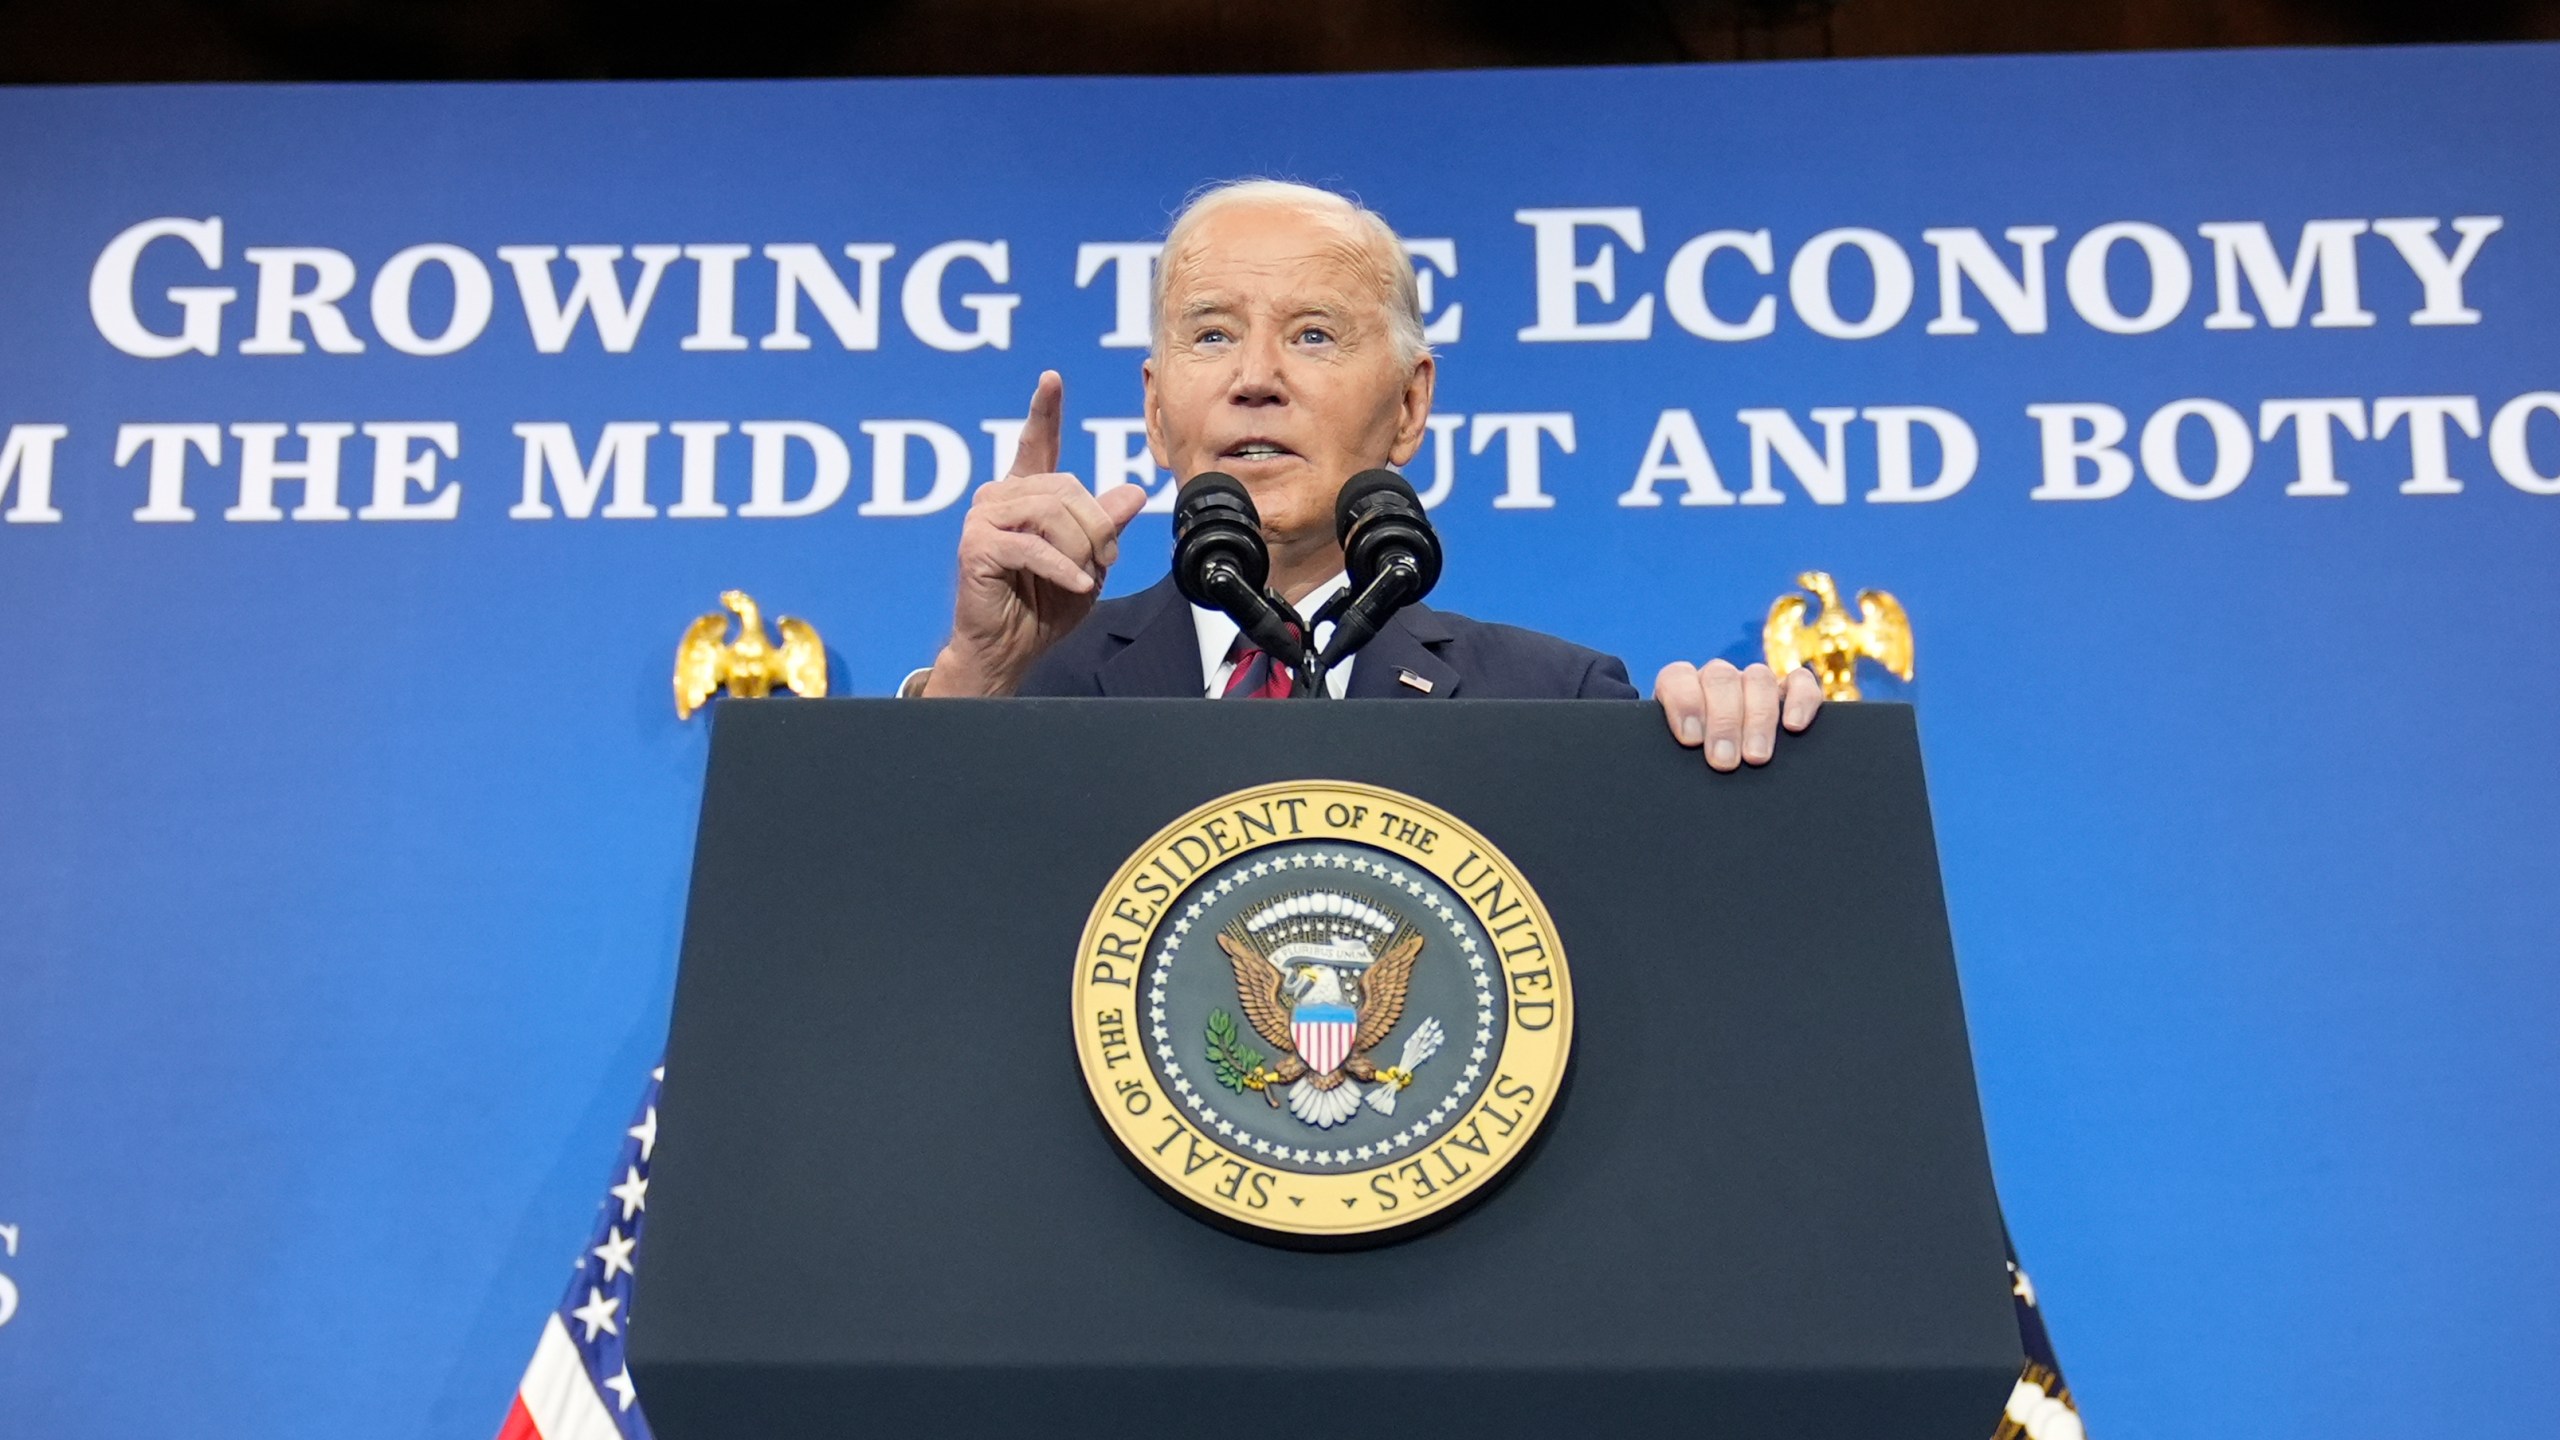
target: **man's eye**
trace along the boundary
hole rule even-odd
[[[1227,332],[1222,329],[1213,327],[1201,330],[1195,337],[1195,343],[1205,344],[1223,342],[1229,338]]]
[[[1301,343],[1312,344],[1330,343],[1332,339],[1330,332],[1320,327],[1310,327],[1301,330],[1298,337]]]

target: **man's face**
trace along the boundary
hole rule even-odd
[[[1334,501],[1342,485],[1359,471],[1408,461],[1420,446],[1432,396],[1433,366],[1428,356],[1409,369],[1394,343],[1376,257],[1343,219],[1291,205],[1237,204],[1211,212],[1188,236],[1181,253],[1164,256],[1168,271],[1159,353],[1144,366],[1147,430],[1155,460],[1181,480],[1211,469],[1232,474],[1248,486],[1267,532],[1276,540],[1331,538]]]

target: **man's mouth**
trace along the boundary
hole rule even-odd
[[[1259,440],[1249,440],[1230,447],[1223,452],[1221,458],[1233,461],[1261,461],[1296,457],[1294,452],[1274,442]]]

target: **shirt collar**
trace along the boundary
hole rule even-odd
[[[1200,673],[1204,684],[1227,660],[1228,654],[1241,630],[1237,623],[1222,611],[1193,605],[1192,609],[1201,660]],[[1294,608],[1302,624],[1348,584],[1346,574],[1338,573],[1297,602]],[[1319,646],[1328,637],[1332,627],[1329,621],[1313,638]]]

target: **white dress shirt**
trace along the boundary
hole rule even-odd
[[[1204,677],[1204,696],[1220,699],[1236,667],[1229,654],[1241,629],[1225,612],[1194,605],[1192,609]],[[1347,576],[1339,573],[1303,598],[1293,607],[1302,624],[1334,596],[1347,587]],[[1344,697],[1355,656],[1346,658],[1326,674],[1326,690],[1334,699]],[[1334,623],[1329,621],[1314,631],[1313,640],[1318,649],[1330,638]]]
[[[1241,628],[1223,612],[1193,605],[1192,609],[1202,668],[1204,697],[1219,698],[1236,667],[1229,654]],[[1302,623],[1347,586],[1347,575],[1339,573],[1303,598],[1293,607]],[[1331,698],[1344,698],[1356,655],[1340,662],[1326,675],[1326,688]],[[910,672],[896,693],[903,698],[920,695],[925,678],[930,674],[930,666]],[[1313,640],[1319,649],[1331,636],[1333,624],[1329,621],[1314,631]]]

